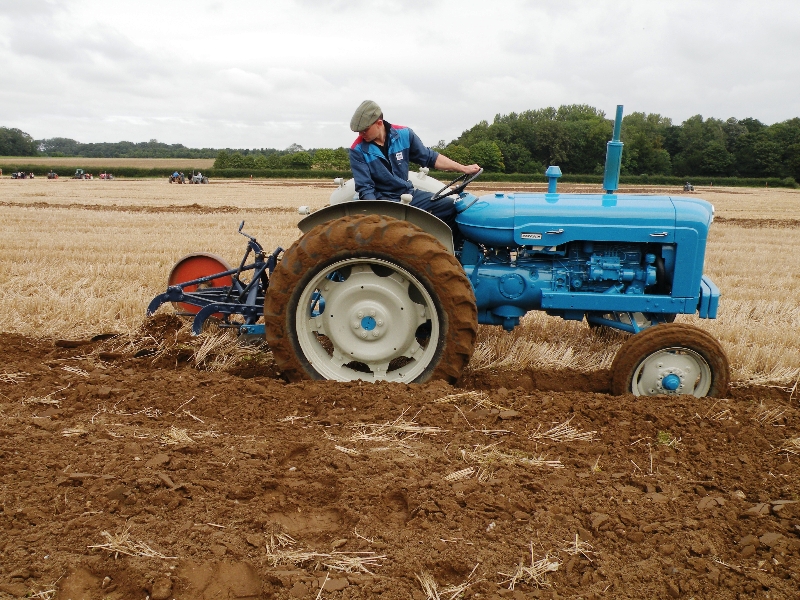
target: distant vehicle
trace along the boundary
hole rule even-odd
[[[207,176],[202,175],[199,171],[197,174],[192,174],[190,181],[190,183],[195,184],[208,184],[209,180]]]
[[[691,183],[687,182],[684,185],[683,190],[688,192],[692,192],[695,191],[694,187]]]
[[[111,174],[107,173],[102,173],[99,175],[99,179],[104,180],[113,180],[114,178],[115,177]]]
[[[58,178],[58,174],[56,173],[51,169],[48,173],[47,175],[47,179],[56,179]]]
[[[76,171],[72,178],[75,179],[86,179],[90,180],[94,178],[93,177],[92,174],[87,173],[82,169],[78,168],[80,169],[76,169]]]
[[[169,178],[169,183],[175,183],[182,184],[186,183],[185,175],[181,172],[175,171]]]
[[[35,175],[31,172],[32,173],[26,173],[22,171],[18,171],[16,172],[12,172],[11,177],[13,179],[33,179]]]

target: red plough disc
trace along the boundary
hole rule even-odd
[[[196,253],[185,256],[176,263],[169,276],[168,282],[169,286],[230,270],[231,268],[223,258],[210,253]],[[194,291],[199,288],[223,287],[232,285],[232,277],[229,275],[216,278],[199,286],[195,285],[188,286],[183,289],[188,292]],[[196,315],[202,308],[182,302],[176,304],[176,309]]]

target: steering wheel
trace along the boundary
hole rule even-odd
[[[460,193],[462,191],[483,172],[483,168],[480,168],[477,172],[470,174],[465,173],[459,176],[447,184],[440,190],[431,197],[431,201],[437,201],[445,197]],[[456,185],[456,186],[448,192],[444,193],[450,187]]]

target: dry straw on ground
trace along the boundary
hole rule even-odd
[[[144,310],[153,296],[165,290],[167,277],[176,260],[191,252],[210,252],[224,257],[231,264],[239,264],[246,240],[235,231],[239,221],[270,250],[277,246],[287,247],[298,237],[296,208],[302,205],[323,207],[335,185],[327,182],[226,181],[204,186],[171,185],[165,180],[78,181],[37,179],[20,181],[4,178],[0,180],[0,235],[5,249],[0,264],[0,331],[49,338],[81,338],[104,332],[135,333],[144,319]],[[717,219],[710,232],[705,271],[723,291],[719,316],[715,321],[680,315],[677,321],[697,324],[721,340],[730,360],[734,385],[771,385],[791,390],[800,378],[800,287],[795,254],[785,249],[800,246],[800,190],[698,188],[697,195],[715,203]],[[589,329],[585,322],[566,321],[534,311],[510,334],[493,327],[480,327],[478,344],[468,370],[568,369],[587,372],[608,368],[626,335]],[[479,188],[486,191],[536,186],[486,183]],[[678,190],[653,189],[653,192],[676,194]],[[227,368],[225,362],[205,367]]]
[[[764,405],[762,401],[756,408],[752,418],[763,426],[779,426],[783,420],[785,409],[776,407],[774,408],[770,408]]]
[[[593,546],[587,542],[580,539],[579,534],[575,533],[574,539],[567,541],[561,551],[572,556],[581,556],[590,562],[594,561],[593,560],[590,555],[594,555]]]
[[[784,453],[796,455],[800,455],[800,436],[793,438],[785,441],[777,451],[781,453]]]
[[[26,379],[30,374],[25,372],[5,372],[0,374],[0,383],[16,384],[20,383]]]
[[[416,574],[416,577],[421,586],[427,600],[455,600],[462,597],[468,588],[479,581],[472,579],[476,569],[480,565],[476,565],[473,569],[466,581],[456,585],[452,585],[440,588],[434,577],[428,572],[424,571],[420,574]]]
[[[499,442],[487,445],[476,445],[469,449],[461,449],[460,453],[463,461],[476,465],[473,471],[465,469],[452,473],[445,477],[445,480],[453,481],[469,477],[474,474],[479,480],[485,481],[493,478],[495,470],[502,466],[514,466],[526,468],[553,468],[557,469],[565,467],[560,460],[547,459],[545,455],[531,456],[515,451],[503,452],[498,448]]]
[[[589,442],[593,441],[596,431],[582,431],[577,429],[571,425],[572,416],[566,421],[556,425],[545,431],[541,431],[542,428],[540,424],[535,431],[529,434],[529,439],[536,440],[549,440],[555,442],[569,442],[584,441]]]
[[[423,426],[416,423],[416,415],[409,420],[405,418],[407,409],[393,421],[382,423],[366,424],[360,423],[350,426],[353,432],[347,439],[354,442],[406,442],[425,435],[435,435],[443,431],[440,427]]]
[[[491,401],[485,392],[477,391],[472,391],[450,394],[434,400],[435,403],[470,404],[474,410],[476,408],[506,410],[506,407]]]
[[[101,534],[108,542],[87,546],[91,549],[101,549],[106,551],[113,555],[115,559],[122,555],[166,559],[173,559],[178,558],[167,556],[155,550],[145,542],[139,542],[131,539],[129,527],[121,532],[112,534],[107,531],[102,531]]]
[[[412,443],[422,436],[436,435],[444,431],[440,427],[421,426],[414,421],[416,415],[409,420],[406,419],[407,408],[396,420],[373,424],[358,423],[348,426],[353,432],[340,439],[328,433],[325,434],[327,438],[336,441],[343,441],[353,444],[381,444],[369,448],[370,452],[399,451],[410,456],[416,456],[415,447]],[[361,455],[358,449],[336,444],[334,448],[343,453],[354,456]]]
[[[293,548],[298,542],[286,533],[276,532],[269,535],[266,544],[267,561],[274,567],[281,565],[305,566],[314,565],[318,568],[323,567],[330,570],[346,573],[359,573],[374,574],[372,570],[380,566],[387,557],[370,551],[356,552],[339,552],[335,551],[330,553],[297,549]]]
[[[530,546],[530,565],[525,565],[522,559],[518,564],[512,573],[500,573],[498,574],[507,578],[503,583],[508,585],[508,589],[514,590],[516,585],[521,582],[538,588],[551,587],[547,579],[547,574],[558,570],[561,563],[555,558],[548,553],[543,558],[536,560],[534,555],[533,544],[531,541]]]

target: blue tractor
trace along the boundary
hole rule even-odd
[[[284,254],[271,276],[264,311],[266,338],[279,368],[289,380],[316,379],[421,382],[436,378],[455,381],[469,361],[474,348],[478,324],[497,325],[511,331],[528,311],[543,310],[552,315],[633,333],[619,351],[612,365],[612,392],[641,395],[690,394],[700,397],[725,395],[729,380],[729,364],[720,343],[701,328],[673,322],[677,314],[698,314],[703,318],[716,318],[720,291],[703,272],[706,241],[715,211],[710,203],[696,198],[617,194],[623,143],[619,141],[623,106],[618,106],[612,141],[608,145],[603,194],[558,194],[559,167],[548,167],[548,193],[496,193],[477,197],[464,190],[474,176],[449,183],[439,194],[444,202],[455,196],[458,229],[464,241],[455,249],[450,229],[436,218],[403,202],[357,201],[339,203],[310,214],[298,224],[303,234]]]
[[[148,315],[168,301],[194,318],[193,332],[200,333],[205,320],[212,315],[247,337],[265,335],[278,367],[289,381],[311,379],[422,382],[432,379],[457,380],[473,354],[478,324],[495,325],[511,331],[528,311],[537,310],[572,321],[586,319],[591,326],[605,326],[631,333],[612,363],[612,391],[617,394],[723,396],[728,388],[730,366],[718,340],[696,326],[673,322],[677,314],[697,314],[702,318],[716,318],[720,291],[703,272],[706,241],[714,213],[712,204],[696,198],[617,194],[623,145],[620,139],[622,108],[618,106],[612,139],[608,144],[603,194],[560,194],[557,189],[560,167],[548,167],[548,193],[497,193],[477,197],[464,190],[477,175],[461,177],[444,186],[423,172],[409,177],[416,188],[436,184],[440,201],[456,201],[459,242],[455,248],[451,229],[439,219],[402,201],[353,201],[353,187],[341,182],[330,206],[309,214],[298,224],[303,234],[285,253],[281,247],[269,254],[248,234],[248,249],[237,269],[209,254],[193,254],[179,261],[170,276],[168,290],[151,301]],[[249,282],[239,276],[251,270]]]

